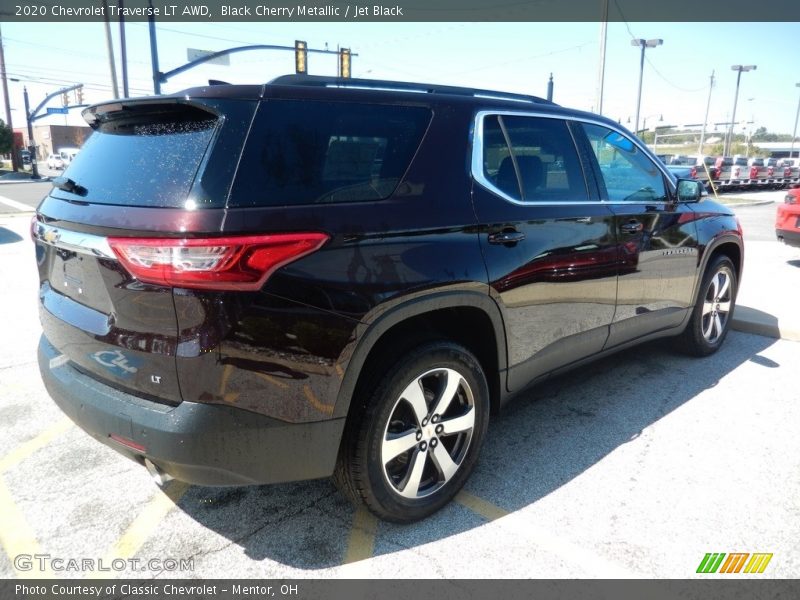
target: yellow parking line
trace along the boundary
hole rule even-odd
[[[365,507],[359,507],[355,512],[349,540],[343,563],[347,564],[356,562],[370,558],[373,556],[375,537],[377,529],[377,519]]]
[[[69,429],[74,424],[70,420],[65,418],[55,424],[35,437],[23,443],[0,460],[0,473],[9,469],[51,442],[55,438]]]
[[[224,397],[227,389],[227,384],[230,374],[233,369],[232,365],[229,364],[224,367],[222,376],[220,384],[219,395]]]
[[[41,553],[38,542],[33,532],[22,513],[16,504],[2,477],[0,475],[0,542],[20,578],[49,578],[53,576],[49,571],[29,570],[31,571],[18,570],[14,559],[22,554],[32,556]],[[33,567],[37,564],[34,560]]]
[[[115,559],[127,559],[133,557],[147,540],[156,528],[189,488],[188,484],[177,481],[171,481],[164,490],[159,490],[149,503],[144,507],[125,532],[115,543],[101,563],[108,565]],[[100,573],[88,573],[85,577],[94,578],[110,578],[115,576],[114,571],[105,571]]]
[[[309,385],[304,385],[303,390],[304,394],[308,400],[316,410],[325,414],[329,415],[333,413],[334,407],[333,405],[324,404],[318,399]]]
[[[287,384],[272,376],[262,373],[257,372],[253,372],[253,374],[278,387],[284,389],[285,389],[289,386]]]
[[[490,521],[493,521],[509,514],[507,510],[462,490],[455,497],[455,501]]]

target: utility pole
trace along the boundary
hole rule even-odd
[[[800,98],[798,104],[794,126],[791,145],[789,158],[792,158],[793,156],[795,144],[795,139],[797,135],[798,121],[800,118]],[[796,87],[800,88],[800,83],[796,83]]]
[[[29,141],[29,147],[28,147],[31,157],[32,174],[31,179],[38,179],[40,178],[38,170],[36,146],[34,140],[32,122],[29,104],[29,98],[26,86],[23,90],[24,94],[24,104]]]
[[[552,102],[553,98],[554,84],[553,78],[553,74],[551,72],[547,86],[547,97],[546,99],[551,102]]]
[[[645,53],[646,48],[654,48],[664,43],[662,39],[652,39],[648,40],[642,39],[631,39],[631,45],[641,47],[640,70],[639,77],[638,92],[635,117],[635,132],[638,132],[639,118],[641,102],[643,76]]]
[[[126,39],[125,28],[125,23],[123,15],[124,11],[124,4],[123,0],[118,0],[117,2],[119,9],[120,50],[121,54],[122,79],[123,95],[124,98],[129,98],[129,93],[127,59]]]
[[[607,27],[608,23],[608,0],[603,0],[603,12],[601,20],[600,47],[599,70],[598,75],[597,114],[602,115],[603,111],[604,79],[606,56]]]
[[[707,105],[700,138],[698,151],[698,155],[702,156],[708,118],[709,113],[711,96],[714,85],[715,75],[715,70],[712,70],[712,73],[710,77],[710,83],[708,96],[707,101]]]
[[[152,0],[148,0],[148,5],[151,10],[148,17],[149,35],[150,40],[151,60],[153,82],[155,95],[161,95],[161,75],[159,69],[159,64],[157,42],[156,38],[155,19],[153,13],[153,9]]]
[[[104,17],[104,24],[107,48],[107,52],[109,61],[110,74],[113,94],[114,98],[119,98],[119,94],[117,82],[116,70],[113,47],[110,27],[107,0],[101,0]]]
[[[730,155],[730,151],[733,143],[733,133],[735,122],[741,76],[742,72],[746,72],[757,69],[756,65],[732,65],[731,69],[737,72],[737,77],[734,101],[730,127],[728,132],[727,141],[723,155]]]
[[[4,51],[2,40],[2,33],[0,29],[0,77],[2,80],[2,85],[5,105],[6,117],[6,123],[12,132],[12,147],[11,151],[12,163],[12,170],[17,171],[19,167],[17,153],[14,143],[12,119],[6,70],[5,64]]]

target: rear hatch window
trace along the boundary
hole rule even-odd
[[[386,198],[394,191],[411,163],[431,119],[431,111],[428,107],[273,99],[262,103],[243,156],[238,178],[228,206],[271,206],[370,201]]]
[[[72,161],[64,175],[77,184],[80,194],[55,187],[51,193],[53,197],[90,203],[144,207],[184,207],[195,179],[218,128],[220,118],[209,109],[179,103],[139,104],[133,103],[108,109],[92,122],[95,130]],[[220,204],[221,198],[214,202],[199,202],[198,204]]]

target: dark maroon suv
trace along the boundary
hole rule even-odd
[[[510,397],[552,374],[643,341],[674,335],[688,352],[704,356],[720,348],[730,324],[743,257],[742,233],[732,211],[703,197],[696,181],[676,180],[639,141],[613,121],[558,106],[538,98],[478,90],[376,81],[287,76],[263,86],[222,85],[193,89],[171,96],[111,101],[83,111],[94,133],[39,207],[32,228],[40,277],[41,373],[48,390],[63,411],[92,436],[144,464],[160,479],[171,477],[201,485],[257,484],[334,476],[342,491],[386,520],[411,521],[431,514],[455,496],[475,465],[490,417]]]

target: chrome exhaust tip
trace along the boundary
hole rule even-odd
[[[159,487],[163,487],[175,478],[169,475],[147,458],[144,459],[144,464],[148,472],[153,480]]]

